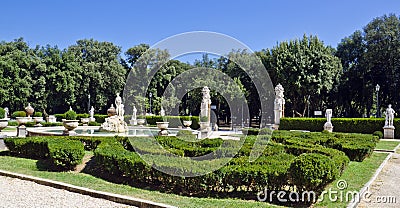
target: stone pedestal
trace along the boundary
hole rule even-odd
[[[324,130],[326,130],[330,132],[333,132],[333,126],[331,122],[326,122],[324,125]]]
[[[386,139],[394,139],[394,131],[395,127],[393,126],[385,126],[383,127],[384,131],[384,135],[383,138]]]
[[[20,125],[22,126],[17,127],[17,137],[22,137],[22,138],[26,137],[27,132],[26,130],[26,126],[24,125]]]

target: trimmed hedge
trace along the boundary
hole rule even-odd
[[[156,125],[156,122],[160,122],[165,121],[169,122],[169,127],[173,128],[177,128],[179,126],[183,126],[183,120],[191,120],[193,125],[189,126],[193,129],[198,129],[200,128],[199,123],[199,117],[197,116],[161,116],[156,115],[152,116],[147,116],[145,117],[148,125]]]
[[[84,148],[83,144],[79,141],[70,140],[60,137],[30,137],[26,138],[5,138],[4,141],[9,150],[12,155],[34,159],[42,159],[49,160],[52,166],[57,170],[70,170],[74,169],[77,165],[81,163],[84,155]]]
[[[126,150],[122,144],[116,140],[103,141],[95,151],[95,158],[97,162],[97,166],[115,177],[125,178],[126,182],[132,181],[136,184],[151,184],[165,188],[179,194],[206,196],[235,195],[236,192],[244,192],[254,196],[254,192],[261,191],[266,187],[270,190],[284,190],[284,188],[295,186],[302,190],[306,188],[309,190],[320,191],[324,186],[338,177],[349,162],[348,157],[341,151],[319,145],[297,143],[289,144],[281,144],[273,142],[268,143],[261,156],[255,162],[248,162],[252,146],[258,138],[254,136],[248,136],[239,153],[225,166],[211,173],[195,177],[186,177],[172,176],[159,171],[152,167],[162,168],[172,171],[176,174],[181,174],[200,171],[190,158],[179,160],[169,157],[163,152],[158,152],[146,144],[145,138],[133,138],[129,139],[137,152],[154,162],[149,164],[142,160],[138,153]],[[186,156],[198,156],[208,153],[207,148],[216,154],[223,149],[222,142],[227,142],[233,145],[237,144],[241,141],[223,141],[219,139],[209,139],[203,140],[199,143],[187,142],[171,137],[157,137],[157,141],[168,150],[173,153],[180,151]],[[207,167],[216,167],[229,158],[220,158],[203,162]],[[317,168],[310,164],[302,169],[297,168],[303,163],[316,160],[318,164]],[[310,158],[306,154],[317,155]],[[226,144],[225,149],[230,147]],[[199,160],[200,165],[203,161]]]
[[[311,132],[307,133],[301,132],[294,132],[284,131],[278,130],[280,131],[274,131],[273,135],[271,139],[276,142],[293,145],[294,144],[301,146],[306,147],[310,145],[321,145],[326,147],[335,149],[339,150],[343,152],[353,161],[362,161],[372,153],[378,141],[378,137],[372,135],[364,134],[335,133],[329,133]]]
[[[332,123],[334,127],[334,132],[353,133],[372,134],[376,131],[382,131],[385,123],[385,118],[332,118]],[[307,130],[315,132],[321,132],[326,121],[326,118],[282,118],[280,121],[279,130]],[[400,119],[394,119],[394,125],[396,129],[400,128]],[[400,138],[400,131],[395,131],[395,138]]]
[[[85,153],[84,148],[81,142],[77,141],[70,140],[64,139],[56,139],[48,142],[49,156],[51,163],[55,165],[55,167],[56,167],[62,170],[73,170],[77,165],[81,163]]]

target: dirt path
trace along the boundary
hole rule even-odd
[[[369,188],[370,195],[366,195],[366,197],[362,197],[362,201],[360,203],[357,207],[361,208],[368,207],[368,208],[375,207],[379,208],[386,207],[400,207],[400,154],[393,153],[392,157],[384,167],[381,172],[376,179]]]

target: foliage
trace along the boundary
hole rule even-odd
[[[65,119],[68,120],[75,120],[77,119],[77,115],[75,111],[73,110],[67,110],[69,111],[65,112]]]
[[[277,46],[270,50],[265,51],[262,57],[270,70],[273,69],[273,76],[272,80],[275,86],[279,83],[283,85],[285,89],[286,109],[291,109],[286,111],[286,116],[294,112],[299,116],[304,117],[308,106],[312,109],[317,109],[321,106],[325,106],[328,100],[324,99],[331,93],[338,82],[342,71],[342,66],[339,58],[334,55],[334,49],[326,45],[315,36],[308,36],[304,35],[301,39],[281,42]]]
[[[36,111],[35,112],[33,116],[36,117],[42,117],[43,116],[42,112]]]
[[[83,145],[80,141],[76,141],[63,139],[60,139],[56,140],[52,140],[52,141],[48,143],[49,153],[49,157],[51,161],[55,166],[57,168],[61,170],[73,170],[76,166],[82,162],[82,159],[84,155],[84,149]]]
[[[376,131],[372,133],[374,134],[372,135],[379,137],[377,138],[381,139],[383,138],[383,134],[382,131]]]
[[[127,180],[133,180],[139,184],[160,184],[168,190],[179,191],[180,194],[187,194],[201,196],[218,196],[222,194],[228,196],[239,192],[244,193],[262,190],[266,187],[270,190],[283,190],[283,187],[292,187],[290,180],[296,181],[298,188],[305,186],[311,190],[320,191],[328,183],[340,175],[349,161],[343,152],[313,144],[304,145],[299,143],[281,144],[270,142],[260,157],[252,163],[247,161],[256,137],[252,136],[246,138],[240,153],[225,166],[211,173],[196,177],[182,177],[172,176],[150,168],[156,164],[147,164],[137,154],[145,155],[151,153],[153,159],[166,168],[175,170],[178,174],[191,164],[190,159],[178,162],[168,157],[162,152],[157,152],[146,144],[150,141],[145,138],[133,138],[129,139],[134,147],[135,152],[127,151],[120,142],[110,140],[100,143],[95,151],[95,156],[98,166],[109,174],[119,177],[128,176]],[[207,139],[196,143],[183,141],[172,137],[157,137],[157,142],[170,152],[176,154],[184,156],[198,156],[214,152],[218,155],[222,139]],[[208,162],[208,166],[218,165],[222,161],[216,160]],[[301,162],[309,164],[299,171]],[[309,154],[315,157],[310,158],[303,155]],[[299,183],[299,181],[306,182],[308,183]],[[307,163],[312,160],[312,164]],[[235,143],[236,141],[228,141]]]
[[[192,122],[191,126],[189,126],[193,129],[198,129],[199,127],[199,117],[197,116],[146,116],[144,117],[149,125],[156,125],[156,122],[160,122],[165,121],[169,122],[169,127],[173,128],[177,128],[179,126],[183,126],[183,121],[186,120],[191,120]]]
[[[84,149],[83,144],[79,141],[75,141],[60,137],[61,138],[51,137],[30,137],[26,138],[6,138],[4,141],[10,151],[12,155],[29,158],[36,159],[49,159],[52,165],[58,170],[69,170],[74,169],[76,165],[80,164],[84,155]]]
[[[298,189],[302,191],[308,191],[312,190],[318,193],[322,191],[325,186],[332,181],[339,175],[338,170],[335,166],[334,162],[327,156],[315,153],[306,153],[302,154],[295,159],[291,165],[290,170],[291,174],[291,178]]]
[[[5,117],[5,110],[4,109],[0,107],[0,119],[6,118]]]
[[[286,144],[302,146],[302,148],[307,148],[311,145],[321,145],[326,147],[335,149],[339,150],[343,152],[353,161],[362,161],[372,153],[378,141],[378,138],[371,135],[364,134],[332,133],[329,134],[317,132],[306,133],[300,132],[274,131],[271,140],[282,143]],[[299,152],[295,153],[298,154]]]
[[[400,102],[399,104],[400,96],[396,86],[400,85],[400,80],[397,75],[400,71],[400,65],[398,61],[400,57],[399,51],[400,49],[400,19],[395,14],[391,14],[375,18],[364,27],[362,31],[358,30],[348,37],[345,37],[338,46],[336,55],[341,59],[344,73],[340,81],[340,85],[337,92],[333,96],[332,100],[336,100],[337,111],[340,115],[358,117],[362,116],[381,115],[383,108],[391,103],[394,107],[395,111],[399,111]],[[379,98],[380,108],[377,110],[376,102],[375,87],[378,83],[381,87],[379,93]]]
[[[21,117],[26,117],[27,115],[25,111],[17,111],[13,112],[11,116],[12,118]]]
[[[332,118],[331,121],[334,127],[334,131],[336,132],[353,133],[372,134],[376,131],[381,131],[385,123],[385,118]],[[317,118],[282,118],[279,128],[281,130],[306,130],[316,132],[320,132],[323,130],[323,126],[327,119]],[[394,118],[394,124],[395,128],[400,128],[400,119]],[[400,137],[400,132],[395,131],[395,138]]]
[[[201,116],[200,118],[200,122],[207,122],[208,121],[208,117],[206,116]]]

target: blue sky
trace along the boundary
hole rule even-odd
[[[78,39],[91,38],[101,41],[108,41],[122,47],[123,51],[137,44],[144,43],[152,45],[170,36],[189,31],[210,31],[222,33],[236,38],[254,50],[273,47],[279,42],[302,37],[303,34],[309,34],[316,35],[328,45],[335,47],[345,37],[362,28],[374,18],[386,14],[393,13],[400,16],[400,0],[342,0],[330,1],[312,0],[290,1],[286,0],[272,1],[213,1],[209,0],[193,1],[158,1],[152,0],[140,1],[64,0],[6,0],[0,2],[0,41],[11,41],[16,38],[23,37],[31,47],[48,44],[57,45],[62,49],[74,44]]]

